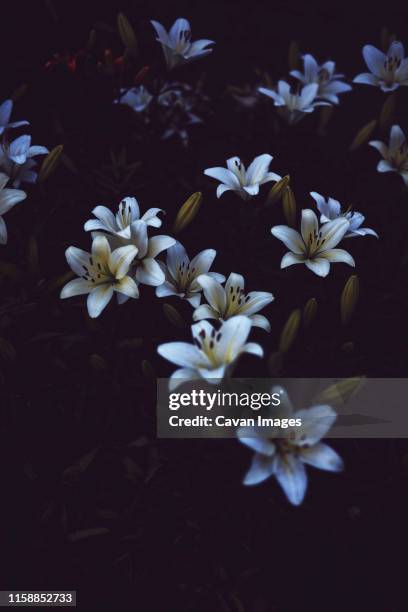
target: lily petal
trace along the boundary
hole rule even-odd
[[[296,412],[296,417],[302,419],[302,425],[297,431],[295,440],[297,445],[302,446],[309,446],[315,444],[323,438],[335,422],[337,416],[334,410],[328,405],[318,405],[310,408],[300,410]]]
[[[167,32],[163,26],[163,25],[158,22],[154,20],[151,20],[151,24],[152,24],[155,30],[158,37],[159,42],[163,44],[169,44],[169,37]]]
[[[207,304],[203,304],[196,308],[196,309],[193,314],[193,319],[194,321],[198,321],[204,319],[219,319],[219,313],[212,308]]]
[[[240,292],[244,290],[245,283],[244,278],[242,275],[232,272],[231,272],[226,282],[225,287],[225,295],[229,295],[232,289],[232,291]]]
[[[250,343],[246,343],[243,347],[242,352],[250,354],[257,356],[261,358],[264,356],[264,352],[262,348],[259,344],[252,342],[248,342]]]
[[[0,244],[4,244],[3,245],[7,244],[8,233],[7,230],[6,224],[3,218],[0,215]]]
[[[399,125],[392,125],[390,132],[390,139],[389,148],[391,153],[398,151],[404,144],[406,142],[406,138],[404,133]]]
[[[323,443],[318,443],[310,447],[302,449],[300,457],[303,462],[319,469],[335,472],[340,472],[343,468],[343,462],[340,456],[329,446]]]
[[[247,473],[244,478],[243,483],[245,485],[255,485],[260,483],[264,481],[274,474],[275,467],[273,459],[264,456],[260,454],[254,455],[254,457]]]
[[[381,77],[382,72],[386,58],[385,54],[373,46],[371,45],[365,45],[363,48],[363,56],[366,63],[371,73],[378,77]]]
[[[219,184],[216,191],[216,195],[218,199],[227,191],[231,190],[235,190],[237,189],[221,183],[222,184]]]
[[[271,228],[271,233],[277,238],[283,242],[287,248],[294,253],[300,255],[304,253],[305,249],[305,245],[300,234],[293,229],[287,226],[282,225],[278,225]]]
[[[18,203],[26,199],[27,195],[24,191],[17,189],[4,188],[0,192],[0,216],[6,213]]]
[[[377,171],[381,173],[389,172],[392,171],[396,171],[396,169],[389,161],[385,160],[382,160],[378,162],[377,167]]]
[[[215,167],[213,168],[209,168],[203,171],[205,175],[220,181],[226,185],[230,188],[235,189],[239,189],[240,185],[239,181],[236,175],[232,172],[226,168],[220,167]]]
[[[129,246],[120,247],[114,250],[110,256],[109,261],[109,265],[111,270],[114,274],[117,279],[123,278],[127,273],[132,262],[137,254],[137,248],[133,245],[127,245]]]
[[[250,317],[253,327],[258,327],[265,330],[265,331],[270,332],[271,330],[271,326],[268,320],[265,316],[257,314],[255,314],[251,316]]]
[[[190,23],[184,18],[178,18],[171,27],[169,33],[169,37],[172,47],[175,47],[179,43],[180,37],[185,31],[190,32],[191,30]]]
[[[274,474],[278,482],[282,488],[289,502],[297,506],[301,504],[305,495],[307,487],[307,475],[303,463],[291,454],[289,454],[283,459],[277,455],[273,459],[273,464]]]
[[[214,310],[221,314],[225,311],[226,305],[226,297],[224,288],[214,279],[208,275],[200,275],[196,280],[199,285],[203,288],[204,295],[207,301]]]
[[[368,144],[374,148],[378,150],[383,157],[386,157],[388,153],[388,148],[383,142],[379,141],[370,141]]]
[[[217,252],[213,249],[206,249],[197,254],[191,261],[190,269],[193,271],[194,269],[194,275],[199,276],[200,274],[204,274],[208,272],[214,260]]]
[[[185,267],[187,267],[190,261],[187,254],[186,250],[180,242],[176,241],[174,245],[167,249],[167,267],[171,275],[174,279],[178,279],[178,270],[180,265],[184,264]]]
[[[162,344],[157,347],[157,351],[162,357],[175,364],[184,367],[190,368],[201,362],[200,361],[200,352],[195,345],[184,342],[171,342]]]
[[[136,270],[136,280],[141,283],[152,286],[158,286],[162,285],[165,281],[165,276],[162,270],[157,262],[153,258],[147,257],[141,261]]]
[[[170,377],[169,382],[169,390],[174,391],[179,386],[185,382],[195,380],[199,378],[197,371],[190,368],[180,368],[173,373]]]
[[[248,316],[253,314],[257,312],[262,309],[274,300],[274,295],[268,292],[263,292],[255,291],[247,294],[245,301],[239,309],[240,314],[244,314]]]
[[[275,444],[270,440],[258,434],[254,428],[250,427],[240,427],[236,433],[238,440],[246,446],[256,452],[265,456],[270,457],[275,454],[276,450]]]
[[[221,333],[221,337],[219,341],[216,345],[216,354],[220,356],[221,360],[230,363],[234,361],[241,351],[249,335],[251,328],[251,322],[249,318],[241,315],[237,315],[225,321],[219,331]]]
[[[353,79],[353,83],[363,84],[375,86],[378,86],[378,78],[374,75],[370,73],[362,73],[358,75]]]
[[[330,270],[330,262],[326,259],[320,258],[316,258],[312,260],[306,260],[305,263],[307,267],[317,275],[323,277],[327,276]]]
[[[303,209],[301,217],[301,235],[305,244],[309,244],[309,240],[310,236],[314,237],[319,231],[319,226],[317,217],[313,210],[309,209]],[[295,253],[300,251],[294,251]],[[302,253],[304,250],[302,248]]]
[[[115,284],[114,289],[115,291],[128,297],[135,298],[139,298],[139,290],[137,285],[133,279],[128,276],[124,276]]]
[[[107,305],[111,299],[114,293],[113,289],[109,283],[105,285],[101,285],[92,290],[89,294],[87,300],[87,306],[89,315],[92,319],[98,317]]]
[[[175,239],[169,236],[165,235],[156,235],[149,239],[147,257],[155,258],[159,254],[163,251],[171,247],[176,243]]]
[[[281,261],[280,268],[283,269],[288,267],[292,265],[298,264],[305,263],[305,255],[301,255],[290,252],[287,252],[283,257]]]
[[[268,154],[263,154],[254,158],[254,159],[249,166],[246,173],[247,185],[253,185],[258,184],[262,181],[266,174],[273,157]]]
[[[320,230],[323,243],[323,250],[330,249],[336,246],[342,239],[349,228],[349,221],[344,217],[343,217],[324,223]]]
[[[353,257],[346,251],[342,249],[334,248],[336,249],[330,249],[321,253],[320,256],[325,258],[331,263],[335,263],[342,262],[347,264],[355,268],[355,261]]]
[[[74,273],[79,276],[83,276],[86,270],[90,263],[90,254],[83,250],[72,246],[70,246],[65,252],[66,259],[68,264]]]
[[[64,299],[78,295],[81,295],[89,293],[93,287],[91,283],[85,279],[79,278],[80,279],[75,279],[67,283],[63,288],[60,294],[60,298]]]

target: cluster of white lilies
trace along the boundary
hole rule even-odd
[[[37,155],[49,153],[46,147],[31,145],[31,135],[21,135],[10,142],[9,137],[10,130],[29,124],[27,120],[12,122],[10,120],[13,108],[13,101],[9,99],[0,104],[0,244],[6,244],[8,236],[7,229],[3,216],[17,204],[25,199],[27,194],[23,190],[17,189],[22,182],[33,183],[37,180],[36,163],[33,158]],[[12,188],[6,186],[11,184]]]
[[[339,105],[339,95],[352,90],[352,86],[344,81],[345,75],[336,72],[336,63],[330,60],[320,65],[311,54],[302,55],[303,71],[291,70],[290,75],[296,82],[295,86],[284,80],[279,80],[275,88],[258,87],[258,92],[271,99],[281,115],[290,124],[294,124],[320,106]],[[363,56],[369,72],[359,74],[353,79],[354,83],[375,86],[388,93],[408,84],[408,62],[403,45],[398,41],[392,41],[386,54],[371,45],[364,45]],[[213,40],[203,39],[192,42],[190,22],[183,18],[178,18],[168,32],[158,21],[151,21],[157,36],[156,40],[161,44],[166,65],[169,70],[209,55],[212,51],[210,45],[215,44]],[[391,127],[389,146],[377,140],[368,143],[378,149],[383,158],[377,165],[378,172],[398,172],[408,185],[408,145],[405,135],[398,125]],[[167,138],[176,133],[185,145],[188,141],[186,126],[203,121],[192,110],[192,105],[188,98],[183,97],[180,84],[174,83],[173,88],[177,85],[178,95],[174,102],[184,113],[183,124],[164,133],[163,138]],[[143,113],[148,108],[154,97],[143,85],[122,90],[116,102],[130,106],[136,113]],[[236,180],[225,181],[217,175],[223,184],[219,189],[219,196],[228,188],[243,192],[243,189],[236,189]],[[161,103],[162,94],[157,95],[157,102]]]
[[[158,354],[177,366],[168,384],[172,390],[187,381],[200,379],[218,385],[231,374],[240,356],[246,353],[262,358],[263,350],[259,344],[248,340],[253,326],[270,332],[270,322],[260,312],[274,300],[272,293],[261,291],[245,292],[245,278],[233,271],[227,277],[211,270],[216,254],[213,248],[205,249],[190,259],[183,245],[169,235],[149,233],[161,227],[160,208],[151,208],[142,215],[135,197],[124,197],[115,213],[105,206],[97,206],[83,228],[92,236],[90,253],[71,245],[66,251],[67,262],[76,276],[62,288],[61,299],[86,294],[89,317],[98,317],[116,294],[119,306],[129,299],[138,299],[142,285],[154,287],[157,298],[176,296],[192,306],[192,342],[170,342],[158,346]],[[273,475],[278,480],[290,502],[298,506],[303,500],[308,485],[304,463],[333,472],[342,469],[342,460],[332,449],[320,441],[334,422],[336,415],[329,406],[317,406],[294,413],[285,390],[273,390],[279,392],[282,402],[280,409],[288,416],[301,416],[303,423],[302,436],[295,430],[288,436],[265,439],[260,431],[238,430],[238,439],[256,452],[252,464],[244,480],[245,484],[256,484]],[[273,226],[269,231],[289,249],[280,262],[281,269],[300,263],[320,277],[328,276],[331,263],[341,262],[355,267],[355,261],[349,252],[338,245],[344,240],[369,235],[379,237],[374,230],[363,227],[364,216],[333,198],[311,191],[315,207],[302,209],[299,231],[284,225]],[[275,88],[258,87],[258,91],[272,100],[280,113],[291,125],[320,106],[338,105],[340,95],[352,89],[332,61],[319,64],[311,54],[303,55],[303,72],[293,69],[289,75],[298,82],[294,88],[286,80],[279,80]],[[29,134],[9,140],[10,130],[26,125],[27,121],[9,122],[14,103],[7,99],[0,107],[0,245],[7,242],[7,230],[2,216],[16,204],[26,198],[26,193],[18,188],[22,182],[33,183],[37,180],[35,156],[49,153],[44,146],[32,146]],[[205,169],[203,174],[220,182],[216,191],[218,199],[229,190],[245,201],[257,196],[263,184],[282,181],[281,175],[269,170],[273,157],[265,153],[255,157],[247,169],[238,155],[227,159],[225,167],[218,166]],[[362,50],[369,72],[357,75],[352,82],[376,86],[386,93],[408,84],[408,59],[400,42],[394,40],[385,54],[368,44]],[[163,51],[168,71],[210,54],[214,41],[205,39],[192,42],[190,23],[180,17],[168,31],[157,21],[151,22]],[[398,171],[408,186],[408,143],[400,127],[392,125],[388,146],[380,141],[369,142],[384,157],[377,165],[378,172]],[[187,124],[202,121],[193,112],[190,87],[182,83],[165,83],[157,96],[158,103],[169,109],[174,103],[183,111]],[[143,85],[120,91],[116,102],[130,106],[137,113],[145,112],[155,97]],[[185,124],[171,123],[164,138],[177,132],[186,141]]]
[[[131,298],[138,298],[140,285],[149,285],[155,287],[157,297],[176,296],[188,302],[193,307],[192,318],[197,322],[192,327],[194,344],[176,342],[162,345],[158,348],[159,353],[182,368],[174,373],[170,383],[173,388],[187,379],[203,378],[212,382],[222,380],[227,371],[231,369],[242,352],[251,352],[261,357],[264,353],[259,345],[246,342],[253,325],[269,331],[270,327],[268,320],[258,312],[274,299],[270,292],[253,291],[246,294],[244,290],[245,282],[241,274],[231,273],[226,281],[224,275],[210,270],[216,255],[215,249],[205,249],[190,260],[183,246],[172,237],[165,235],[149,236],[150,228],[161,227],[160,208],[151,208],[141,217],[137,199],[128,196],[121,201],[116,214],[104,206],[98,206],[92,211],[95,218],[85,222],[84,229],[92,234],[92,245],[90,253],[72,246],[66,250],[66,257],[69,265],[77,277],[65,285],[61,292],[62,299],[86,293],[88,313],[93,318],[98,317],[116,292],[119,305]],[[217,329],[204,319],[218,320],[222,325]],[[157,256],[166,250],[166,261],[157,260]],[[200,304],[203,295],[207,302]]]
[[[283,258],[281,262],[281,269],[296,264],[303,263],[316,274],[323,277],[330,272],[330,263],[341,262],[346,263],[354,267],[355,263],[353,257],[344,249],[336,248],[343,238],[347,238],[368,235],[378,236],[374,230],[362,227],[365,218],[361,213],[348,209],[343,211],[340,202],[331,197],[326,200],[323,196],[316,192],[309,193],[315,201],[320,217],[320,224],[315,212],[310,209],[303,209],[301,217],[301,227],[299,232],[290,227],[281,225],[272,227],[270,232],[288,247],[289,251]],[[254,159],[247,171],[239,157],[233,157],[227,160],[227,168],[217,167],[206,169],[205,174],[222,182],[217,188],[217,197],[221,197],[225,191],[232,190],[245,200],[258,194],[260,185],[270,181],[277,181],[281,179],[280,175],[268,171],[269,165],[273,158],[267,154],[263,154]]]
[[[162,136],[162,140],[177,136],[183,145],[188,145],[188,130],[189,126],[202,122],[195,109],[196,104],[195,93],[191,86],[184,83],[174,82],[165,82],[156,96],[150,93],[144,85],[132,87],[128,89],[122,88],[115,103],[127,105],[135,112],[141,114],[146,112],[154,100],[161,111],[162,121],[166,128]],[[210,54],[213,50],[209,47],[215,41],[203,39],[192,42],[191,37],[191,28],[189,22],[183,18],[178,18],[168,32],[159,22],[152,20],[151,23],[157,35],[156,40],[161,44],[167,68],[169,71],[175,68]]]

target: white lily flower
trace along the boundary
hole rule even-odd
[[[31,136],[25,135],[19,137],[12,142],[2,144],[0,148],[0,168],[9,176],[13,186],[18,188],[22,182],[36,183],[37,177],[37,172],[32,170],[37,166],[33,156],[46,154],[49,152],[47,148],[42,146],[31,146]]]
[[[279,387],[273,387],[270,393],[279,393],[281,401],[278,413],[270,413],[271,417],[301,419],[302,426],[285,429],[281,434],[277,433],[275,437],[267,438],[266,433],[253,428],[240,428],[237,433],[238,439],[244,444],[256,452],[249,470],[243,481],[245,485],[255,485],[264,481],[271,476],[275,477],[290,503],[294,505],[301,505],[307,489],[307,474],[305,468],[305,464],[327,471],[338,472],[343,469],[343,462],[339,455],[330,447],[320,441],[333,424],[337,415],[329,405],[318,405],[305,409],[294,411],[286,391]]]
[[[128,106],[138,113],[143,112],[149,105],[153,98],[153,97],[143,85],[138,86],[140,87],[134,87],[129,89],[123,88],[120,90],[120,94],[117,100],[115,100],[115,103],[123,104]]]
[[[254,158],[247,170],[239,157],[235,156],[230,158],[226,161],[227,168],[221,167],[215,167],[204,170],[204,174],[222,182],[217,188],[217,197],[220,198],[223,193],[230,190],[235,191],[239,196],[245,200],[258,194],[260,185],[272,181],[278,181],[283,177],[273,172],[269,172],[268,169],[273,157],[268,154],[263,154]]]
[[[156,297],[166,297],[172,295],[176,295],[187,300],[194,307],[199,306],[201,299],[202,286],[197,283],[197,278],[203,274],[207,274],[221,282],[225,280],[224,276],[218,273],[209,271],[217,252],[213,249],[207,249],[199,253],[190,261],[185,249],[179,242],[177,242],[167,250],[167,257],[166,266],[163,262],[158,262],[165,275],[165,282],[156,288]]]
[[[147,223],[140,219],[131,223],[130,228],[130,235],[128,238],[118,234],[106,236],[114,249],[120,246],[134,245],[137,249],[137,254],[132,263],[131,272],[137,283],[144,284],[157,287],[163,284],[166,279],[165,274],[156,259],[157,255],[175,244],[175,239],[166,235],[157,235],[149,238],[147,232]],[[122,304],[127,298],[120,296],[119,300]],[[94,232],[92,236],[99,235],[99,232]]]
[[[391,171],[399,173],[407,186],[408,186],[408,143],[404,133],[398,125],[391,126],[389,144],[388,148],[382,141],[370,141],[369,144],[370,145],[378,150],[384,159],[379,162],[377,166],[377,171],[382,173]]]
[[[275,106],[281,107],[289,123],[296,123],[304,114],[313,112],[317,106],[328,106],[329,102],[319,101],[317,98],[319,87],[318,83],[310,83],[302,87],[300,91],[292,91],[290,85],[286,81],[280,80],[277,87],[277,91],[263,87],[258,88],[259,92],[273,99]]]
[[[312,271],[319,276],[325,277],[330,272],[330,263],[343,262],[354,267],[355,262],[352,256],[343,249],[333,248],[342,240],[349,229],[349,221],[343,217],[324,223],[319,229],[319,223],[316,215],[311,209],[303,209],[301,220],[301,234],[288,226],[281,225],[272,227],[271,233],[285,244],[291,252],[286,253],[282,259],[280,268],[284,268],[296,264],[303,263]]]
[[[294,70],[290,72],[291,76],[295,77],[304,85],[314,83],[318,83],[318,89],[316,97],[327,101],[334,104],[339,104],[338,94],[349,91],[353,88],[348,84],[343,82],[344,74],[335,74],[335,63],[329,60],[320,66],[312,55],[308,54],[303,56],[304,69],[304,73]]]
[[[5,174],[0,172],[0,244],[7,244],[7,228],[3,216],[6,213],[18,203],[24,200],[28,196],[24,191],[15,189],[4,188],[10,178]]]
[[[365,45],[363,48],[363,56],[370,73],[361,73],[354,78],[353,82],[380,87],[382,91],[387,92],[397,89],[399,86],[408,85],[408,59],[405,55],[404,47],[401,42],[393,41],[390,45],[386,54],[371,45]]]
[[[9,99],[3,102],[0,106],[0,135],[2,135],[7,129],[19,127],[25,125],[29,125],[29,122],[24,120],[15,122],[10,122],[10,119],[13,107],[13,102]]]
[[[256,314],[262,309],[274,300],[274,296],[268,292],[262,292],[254,291],[245,295],[244,290],[245,281],[243,276],[235,273],[231,273],[224,287],[215,279],[208,275],[204,274],[197,279],[198,284],[203,288],[204,296],[209,304],[203,304],[196,309],[193,314],[193,320],[197,321],[204,319],[217,319],[223,321],[237,315],[244,315],[249,317],[252,325],[270,331],[270,325],[268,320],[262,315]]]
[[[326,200],[322,195],[316,192],[309,192],[315,201],[318,209],[321,214],[320,219],[320,223],[325,223],[340,218],[346,218],[349,222],[349,227],[347,232],[344,237],[345,238],[355,237],[359,236],[372,235],[378,238],[378,234],[373,230],[369,228],[360,227],[366,218],[359,212],[349,210],[343,213],[340,202],[335,199],[330,197]]]
[[[1,146],[0,149],[0,167],[8,176],[14,188],[18,188],[23,182],[34,184],[37,180],[38,174],[36,170],[33,170],[38,167],[34,159],[29,159],[23,164],[16,164],[5,155]]]
[[[49,151],[45,146],[31,146],[31,135],[22,135],[7,145],[3,147],[4,151],[9,159],[15,163],[20,165],[24,164],[27,160],[37,155],[47,154]]]
[[[118,210],[115,216],[106,206],[97,206],[91,211],[98,219],[92,219],[87,221],[84,226],[85,231],[90,231],[99,230],[128,239],[131,235],[131,231],[130,227],[133,222],[140,219],[141,221],[145,222],[147,226],[160,227],[162,223],[161,219],[156,215],[164,210],[157,208],[151,208],[140,218],[140,210],[138,202],[135,197],[126,197],[121,200]]]
[[[116,292],[122,296],[137,298],[139,294],[137,284],[128,274],[131,264],[137,253],[137,248],[131,245],[120,247],[112,251],[105,236],[98,236],[92,241],[92,254],[72,246],[66,250],[66,259],[73,272],[80,277],[71,281],[64,286],[59,297],[64,299],[77,295],[88,294],[87,305],[89,316],[93,318],[98,317]]]
[[[192,86],[176,81],[163,83],[163,85],[157,97],[157,106],[159,110],[159,117],[161,125],[165,128],[161,137],[164,140],[175,137],[180,141],[183,146],[187,146],[189,141],[189,127],[202,123],[203,119],[196,113],[200,114],[209,98],[203,94],[201,87],[192,88]]]
[[[215,44],[213,40],[201,39],[191,43],[191,30],[189,22],[183,18],[178,18],[167,33],[162,24],[154,20],[150,20],[156,32],[157,36],[156,40],[161,43],[166,62],[169,69],[203,57],[211,53],[212,49],[206,48],[211,44]]]
[[[214,328],[207,320],[192,325],[191,329],[194,340],[194,344],[183,342],[170,342],[158,346],[158,353],[164,358],[181,367],[172,374],[168,386],[172,390],[187,380],[204,379],[209,383],[216,384],[223,379],[226,374],[231,372],[233,366],[241,354],[248,353],[261,357],[263,356],[263,350],[260,345],[252,342],[247,343],[247,339],[251,329],[251,320],[247,317],[241,315],[231,318],[222,324],[219,329]]]

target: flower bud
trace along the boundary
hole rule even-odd
[[[287,186],[283,192],[283,211],[287,222],[289,226],[293,226],[295,224],[296,216],[296,202],[294,194],[290,186]]]
[[[130,23],[128,19],[123,13],[119,13],[117,19],[117,25],[119,34],[122,41],[126,48],[130,51],[134,53],[137,51],[137,41],[135,33],[133,28]]]
[[[290,179],[290,175],[285,175],[281,180],[276,182],[269,191],[266,202],[267,205],[272,204],[280,200],[285,189],[289,185]]]
[[[63,145],[61,144],[53,148],[47,155],[44,159],[42,163],[38,178],[38,182],[44,182],[52,173],[56,168],[59,162],[60,157],[63,151]]]
[[[369,140],[377,125],[377,120],[374,119],[365,125],[359,130],[354,139],[350,147],[350,151],[354,151]]]
[[[341,318],[343,325],[347,324],[351,317],[353,313],[358,300],[359,294],[359,283],[357,275],[351,275],[345,285],[342,292],[341,299]]]
[[[304,307],[303,314],[304,327],[309,328],[316,316],[318,305],[316,298],[312,297],[307,302]]]
[[[191,195],[181,207],[178,212],[175,220],[173,228],[173,232],[178,233],[193,221],[193,220],[197,214],[199,209],[202,202],[202,192],[196,192]]]
[[[279,346],[279,350],[282,354],[288,352],[294,341],[297,335],[299,329],[301,318],[301,313],[300,309],[296,309],[291,313],[286,322],[281,333],[280,341]]]

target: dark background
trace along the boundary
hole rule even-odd
[[[72,244],[88,250],[90,239],[81,229],[97,203],[115,209],[122,196],[136,195],[143,211],[154,205],[168,212],[160,233],[170,233],[177,210],[190,193],[201,189],[205,199],[198,216],[179,237],[191,256],[204,248],[217,248],[214,270],[227,275],[231,270],[245,275],[248,289],[273,291],[276,299],[266,310],[273,332],[254,331],[253,338],[264,346],[266,359],[242,358],[236,374],[270,376],[268,357],[277,350],[280,333],[289,313],[314,296],[320,306],[311,330],[302,329],[280,372],[285,377],[407,376],[408,195],[399,175],[375,173],[379,154],[366,145],[351,153],[349,147],[359,128],[379,115],[386,94],[363,85],[344,95],[324,133],[318,132],[319,110],[291,129],[278,122],[272,102],[263,99],[254,111],[242,110],[226,91],[227,86],[257,85],[266,70],[274,80],[288,75],[288,48],[292,40],[322,61],[333,59],[349,81],[365,69],[360,49],[368,42],[380,47],[380,31],[385,25],[408,45],[407,14],[396,5],[374,8],[328,4],[261,2],[37,2],[14,2],[3,9],[1,101],[26,83],[28,89],[17,99],[12,119],[30,119],[33,143],[52,147],[63,142],[66,159],[44,186],[27,187],[28,199],[6,216],[10,243],[1,249],[0,335],[3,339],[0,378],[0,469],[2,473],[2,589],[77,589],[80,609],[217,612],[265,612],[308,609],[397,611],[406,609],[398,568],[405,566],[406,499],[408,455],[405,441],[379,440],[332,441],[347,465],[344,474],[335,475],[309,470],[310,487],[302,508],[291,508],[273,480],[251,489],[241,484],[251,453],[234,441],[168,441],[155,439],[155,376],[168,376],[174,369],[155,354],[158,343],[189,338],[190,306],[176,299],[158,300],[150,287],[141,286],[141,299],[118,308],[112,303],[97,321],[89,321],[82,297],[60,302],[58,295],[67,267],[63,251]],[[350,324],[341,326],[339,307],[342,288],[353,271],[343,264],[334,264],[328,278],[322,280],[301,266],[279,271],[284,246],[270,235],[271,226],[285,222],[280,205],[265,209],[261,195],[244,208],[231,192],[216,201],[215,184],[201,172],[238,153],[246,162],[265,151],[274,155],[271,170],[290,175],[299,210],[313,206],[309,190],[332,196],[366,214],[366,225],[378,231],[381,240],[369,237],[348,242],[356,261],[362,296]],[[145,83],[152,91],[164,74],[162,55],[149,22],[152,17],[168,27],[181,15],[191,20],[194,38],[215,39],[214,54],[174,73],[174,79],[192,84],[201,78],[210,100],[203,107],[204,124],[191,129],[190,146],[185,149],[176,141],[160,141],[160,131],[147,128],[128,108],[112,105],[119,86],[129,85],[141,66],[150,65]],[[95,69],[108,47],[116,57],[124,51],[114,25],[119,9],[128,16],[138,35],[140,56],[124,74],[110,78]],[[53,54],[85,50],[91,28],[97,29],[93,51],[79,57],[73,74],[62,63],[49,70],[44,67]],[[129,163],[141,162],[127,183],[112,170],[111,156],[125,147]],[[394,120],[408,131],[408,91],[399,91]],[[163,301],[174,305],[187,323],[185,329],[174,328],[163,314]]]

